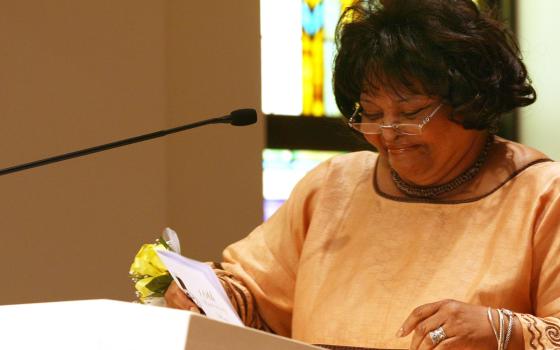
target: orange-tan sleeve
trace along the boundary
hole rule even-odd
[[[525,349],[560,349],[560,181],[554,181],[546,192],[538,198],[539,202],[538,211],[535,216],[533,243],[533,261],[531,286],[534,315],[522,314],[516,314],[523,329]]]
[[[221,263],[213,262],[211,266],[225,289],[231,303],[242,320],[245,325],[254,328],[269,332],[273,332],[259,315],[251,293],[245,285],[231,273],[225,270],[224,269]]]
[[[516,314],[522,326],[525,345],[525,349],[545,350],[552,349],[560,349],[560,319],[553,317],[540,318],[529,314]]]
[[[295,283],[301,251],[309,224],[318,200],[320,200],[320,190],[329,166],[329,162],[325,162],[310,172],[297,184],[289,198],[270,219],[258,227],[245,238],[227,247],[223,253],[223,260],[216,272],[226,288],[231,300],[245,324],[249,326],[269,330],[283,336],[290,336]]]

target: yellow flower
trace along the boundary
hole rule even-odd
[[[143,304],[147,298],[163,296],[165,292],[172,280],[171,276],[159,258],[156,252],[158,250],[166,250],[170,248],[159,239],[156,244],[144,244],[136,255],[130,269],[129,274],[135,284],[136,294]]]
[[[145,276],[150,276],[155,277],[167,273],[167,270],[157,255],[156,250],[167,250],[162,244],[158,243],[156,244],[144,244],[136,255],[132,264],[130,268],[130,273],[131,275],[140,277]]]

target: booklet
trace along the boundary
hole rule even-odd
[[[212,269],[208,265],[198,261],[190,259],[176,253],[170,251],[158,250],[157,253],[163,263],[179,286],[209,318],[235,325],[243,326],[243,324],[230,302],[222,285]]]

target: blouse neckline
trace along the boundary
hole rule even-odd
[[[531,166],[545,162],[552,162],[552,160],[548,158],[541,158],[532,161],[510,174],[505,180],[490,191],[482,195],[471,198],[458,200],[446,200],[422,198],[404,197],[394,196],[383,192],[379,187],[377,181],[377,172],[379,160],[379,156],[377,156],[371,181],[373,182],[373,188],[376,194],[386,199],[399,202],[410,203],[442,204],[447,205],[470,203],[478,201],[491,195],[500,189],[506,184]]]

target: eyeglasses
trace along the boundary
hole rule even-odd
[[[361,112],[361,107],[358,101],[356,102],[352,116],[348,119],[348,126],[359,132],[367,135],[382,134],[383,129],[390,129],[398,135],[420,135],[424,126],[426,125],[442,106],[441,102],[430,114],[423,118],[419,124],[396,123],[388,124],[389,125],[373,122],[356,122],[357,117],[362,117]]]

